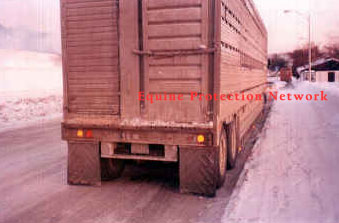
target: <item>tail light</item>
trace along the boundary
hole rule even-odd
[[[92,130],[87,130],[86,133],[86,138],[92,138],[93,137],[93,133]]]

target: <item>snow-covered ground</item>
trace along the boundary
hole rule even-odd
[[[0,50],[0,132],[5,130],[23,126],[33,123],[40,122],[54,118],[60,118],[62,110],[62,77],[61,58],[59,55],[22,51],[4,50]]]
[[[308,83],[308,82],[306,83],[310,85],[310,87],[315,88],[318,90],[324,90],[324,88],[327,93],[335,95],[339,97],[339,82],[331,83],[327,82],[321,83]]]
[[[255,146],[253,154],[246,166],[224,214],[223,222],[243,222],[302,223],[334,223],[339,222],[339,179],[338,175],[339,167],[339,89],[337,84],[297,82],[293,82],[294,87],[281,88],[281,93],[318,93],[323,89],[328,95],[329,101],[302,101],[279,101],[275,102],[261,137]]]

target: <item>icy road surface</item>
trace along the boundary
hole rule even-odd
[[[246,149],[239,155],[236,168],[227,173],[228,182],[223,188],[219,189],[215,198],[207,198],[191,195],[180,194],[178,190],[178,168],[176,164],[152,163],[141,164],[129,163],[122,177],[110,182],[103,182],[102,187],[69,186],[66,181],[67,173],[67,148],[66,143],[61,141],[60,119],[55,121],[45,122],[39,122],[27,127],[0,132],[0,223],[71,223],[75,222],[94,223],[146,223],[150,222],[163,223],[196,223],[221,222],[228,201],[250,151]],[[261,122],[256,126],[262,126]],[[254,143],[250,141],[249,146]]]
[[[223,222],[243,222],[302,223],[334,223],[339,222],[339,102],[339,84],[294,83],[294,87],[287,87],[279,92],[284,93],[318,93],[323,89],[328,95],[329,102],[281,102],[276,102],[268,119],[260,140],[254,148],[254,152],[250,160],[246,165],[242,175],[226,209]]]

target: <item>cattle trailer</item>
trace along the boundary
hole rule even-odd
[[[234,167],[237,155],[243,143],[243,137],[251,128],[252,124],[263,108],[264,100],[237,100],[229,96],[234,94],[259,95],[265,93],[267,73],[267,32],[252,0],[61,0],[61,15],[64,95],[62,130],[62,138],[68,142],[68,184],[100,185],[101,181],[116,178],[121,175],[126,160],[137,160],[177,162],[179,166],[180,191],[210,196],[214,196],[217,188],[223,185],[227,169]],[[149,101],[145,95],[166,95],[177,97],[177,100],[165,100]],[[204,95],[219,95],[220,99],[206,100],[192,99],[192,92]]]

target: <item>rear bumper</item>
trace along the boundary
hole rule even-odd
[[[155,144],[179,146],[196,146],[200,147],[213,146],[213,129],[209,128],[195,128],[161,127],[147,127],[109,126],[96,126],[77,124],[68,124],[64,122],[62,124],[62,139],[68,141],[79,141],[100,142],[146,144]],[[202,144],[197,141],[197,135],[204,135],[205,140]],[[82,138],[77,135],[78,130],[82,130],[84,134]],[[90,137],[86,137],[86,131],[91,131]]]

